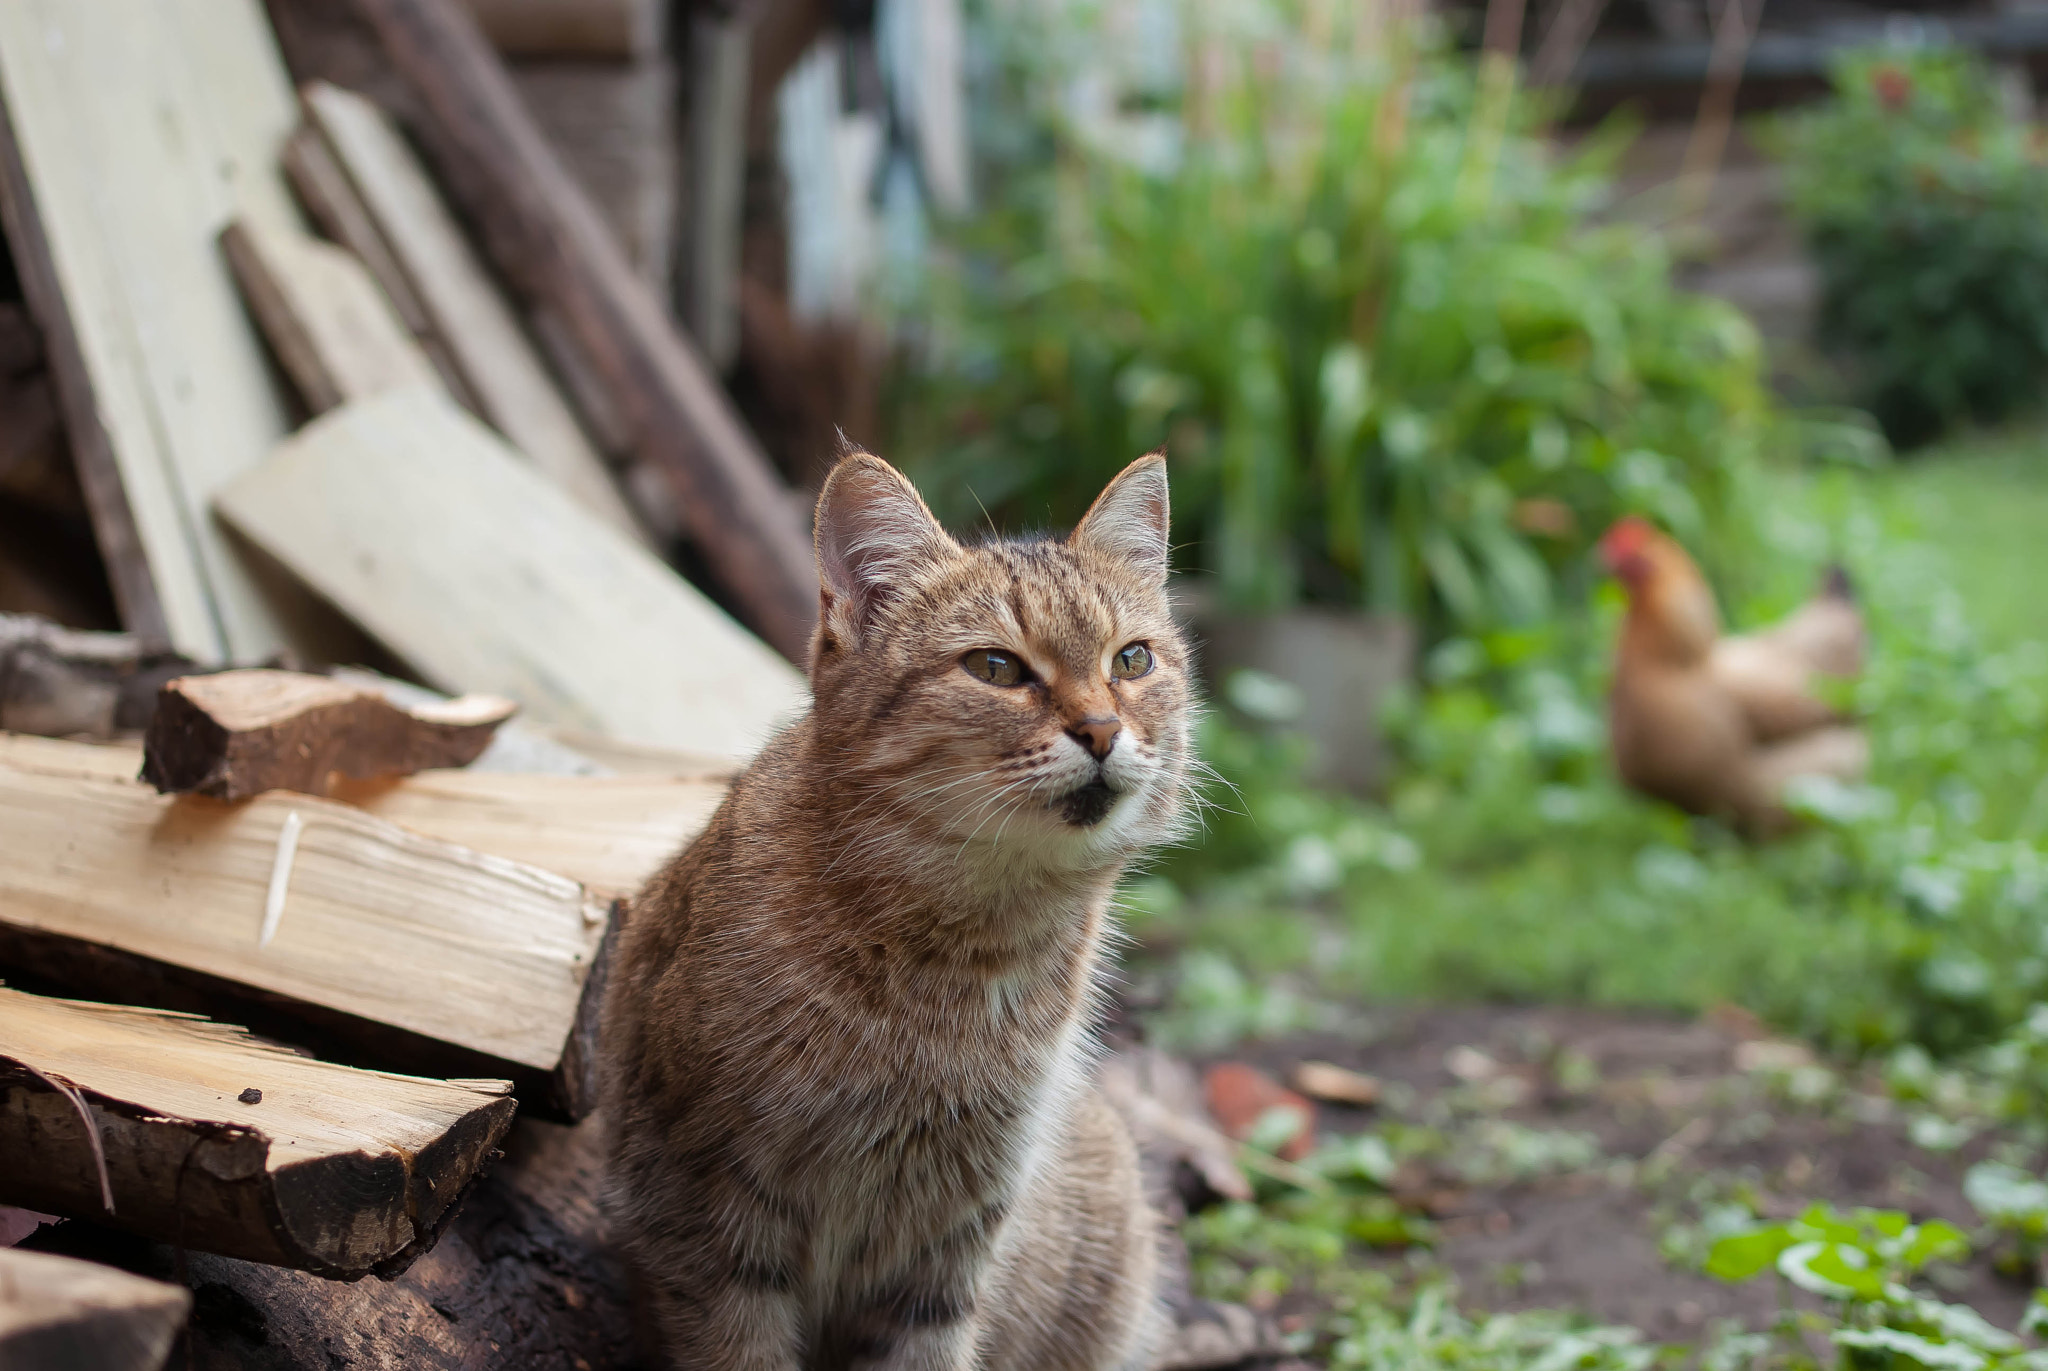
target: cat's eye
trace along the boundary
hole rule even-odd
[[[1144,643],[1133,643],[1126,646],[1117,653],[1111,664],[1111,674],[1114,679],[1127,680],[1146,676],[1155,666],[1153,655]]]
[[[964,655],[961,665],[969,674],[989,684],[1008,687],[1022,684],[1029,677],[1021,661],[1015,654],[995,649],[976,649]]]

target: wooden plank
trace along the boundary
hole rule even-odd
[[[239,218],[223,230],[221,243],[251,312],[310,410],[319,414],[345,401],[388,389],[438,382],[437,372],[365,267],[351,253],[289,228]]]
[[[418,834],[517,860],[570,878],[603,895],[629,896],[702,830],[728,790],[730,773],[645,772],[631,775],[581,776],[448,769],[374,781],[341,781],[330,796]],[[143,751],[131,743],[43,745],[36,749],[36,766],[122,782],[137,775]]]
[[[616,60],[649,57],[660,52],[664,38],[667,5],[661,0],[461,0],[498,51],[508,56],[594,58]]]
[[[42,326],[101,542],[130,628],[202,661],[261,658],[295,644],[291,630],[206,512],[213,490],[260,459],[288,428],[287,411],[214,243],[219,231],[237,212],[289,223],[293,212],[275,169],[277,151],[294,120],[290,88],[256,0],[112,0],[84,7],[66,0],[24,0],[0,7],[0,96],[5,102],[8,145],[0,163],[9,234],[32,306]]]
[[[191,1306],[191,1295],[181,1286],[128,1274],[99,1264],[48,1254],[0,1247],[0,1366],[21,1368],[91,1368],[95,1371],[161,1371]]]
[[[360,9],[378,32],[395,67],[412,84],[424,112],[418,130],[498,268],[529,303],[554,312],[603,378],[636,438],[636,452],[663,469],[677,488],[692,541],[748,621],[792,661],[806,660],[817,599],[815,568],[801,513],[718,385],[627,259],[522,104],[503,65],[465,13],[448,0],[361,0]]]
[[[505,1074],[520,1080],[523,1094],[555,1089],[570,1110],[583,1099],[587,985],[594,980],[610,904],[554,873],[415,834],[345,804],[278,791],[235,806],[197,796],[161,796],[139,781],[79,775],[76,745],[20,736],[0,737],[0,921],[10,938],[0,957],[81,993],[123,993],[94,984],[96,959],[71,945],[87,944],[208,978],[215,991],[257,1001],[278,1020],[318,1029],[318,1040],[367,1043],[363,1061],[442,1074]]]
[[[639,529],[604,464],[581,429],[514,314],[489,277],[427,175],[387,116],[368,100],[333,86],[315,82],[304,91],[304,104],[382,235],[487,420],[542,471],[600,518],[639,537]]]
[[[232,801],[279,789],[325,795],[334,776],[369,781],[435,768],[462,767],[477,758],[516,706],[494,696],[474,696],[408,709],[392,704],[381,693],[306,674],[264,669],[252,669],[174,679],[163,687],[147,733],[142,778],[162,792],[190,792]]]
[[[738,356],[740,341],[738,293],[748,137],[747,121],[752,25],[742,18],[701,11],[692,15],[690,31],[690,170],[687,321],[695,341],[715,367],[728,369]]]
[[[401,1270],[428,1248],[513,1121],[516,1105],[504,1080],[447,1081],[372,1072],[320,1061],[253,1039],[242,1029],[163,1011],[47,998],[0,987],[0,1154],[0,1201],[110,1225],[178,1245],[347,1279]]]
[[[272,462],[221,494],[217,507],[229,522],[356,620],[439,689],[495,693],[516,700],[540,723],[595,731],[723,759],[744,760],[804,702],[802,677],[646,551],[565,500],[492,434],[435,391],[416,388],[342,406],[281,445]]]

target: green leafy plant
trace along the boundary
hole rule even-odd
[[[1978,58],[1959,47],[1875,47],[1842,55],[1832,73],[1833,99],[1778,123],[1775,138],[1788,161],[1787,185],[1822,275],[1819,342],[1843,356],[1860,397],[1898,443],[1921,443],[1960,421],[1997,419],[2038,400],[2048,379],[2048,143],[2039,127],[2009,112],[1997,81]]]
[[[1345,32],[1272,0],[1233,9],[1245,32],[1202,29],[1209,7],[1171,6],[1186,30],[1186,68],[1147,97],[1149,143],[1124,121],[1095,125],[1063,115],[1063,73],[1033,44],[1005,43],[1012,128],[1027,127],[989,213],[957,234],[958,269],[936,286],[928,363],[908,387],[900,447],[949,513],[1022,522],[1072,520],[1088,490],[1140,451],[1165,444],[1173,461],[1180,564],[1213,574],[1226,608],[1263,612],[1310,600],[1405,612],[1467,631],[1541,623],[1582,568],[1588,542],[1623,511],[1650,511],[1711,557],[1739,541],[1743,485],[1762,451],[1784,435],[1762,384],[1754,329],[1726,304],[1675,290],[1662,240],[1631,224],[1598,221],[1620,139],[1601,135],[1560,156],[1544,137],[1543,107],[1495,68],[1483,78],[1421,29]]]
[[[1915,1291],[1910,1285],[1930,1264],[1966,1257],[1969,1243],[1962,1231],[1939,1221],[1916,1223],[1898,1211],[1857,1209],[1844,1213],[1816,1204],[1792,1220],[1758,1225],[1721,1238],[1711,1249],[1704,1270],[1720,1279],[1737,1283],[1773,1273],[1790,1287],[1822,1299],[1830,1312],[1824,1318],[1801,1314],[1788,1307],[1776,1329],[1787,1351],[1807,1365],[1804,1333],[1824,1333],[1842,1368],[1926,1368],[1930,1371],[1987,1371],[2048,1366],[2048,1352],[2028,1350],[2020,1336],[1997,1328],[1967,1307],[1949,1304]]]

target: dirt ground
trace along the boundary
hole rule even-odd
[[[1733,1287],[1684,1268],[1687,1229],[1710,1205],[1740,1196],[1766,1217],[1790,1216],[1816,1201],[1908,1210],[1916,1219],[1944,1218],[1970,1233],[1981,1225],[1962,1193],[1962,1176],[1998,1142],[1987,1134],[1946,1152],[1915,1145],[1908,1110],[1883,1095],[1874,1081],[1831,1070],[1793,1044],[1771,1040],[1738,1012],[1697,1022],[1553,1008],[1424,1008],[1371,1015],[1361,1031],[1246,1046],[1230,1054],[1285,1078],[1298,1061],[1318,1059],[1372,1074],[1390,1086],[1381,1106],[1371,1110],[1320,1105],[1320,1127],[1346,1133],[1394,1121],[1432,1123],[1453,1137],[1495,1119],[1553,1135],[1589,1134],[1570,1165],[1478,1185],[1432,1164],[1406,1164],[1394,1187],[1437,1219],[1435,1257],[1456,1276],[1469,1308],[1563,1308],[1638,1328],[1655,1341],[1694,1342],[1723,1319],[1758,1328],[1768,1322],[1780,1296],[1768,1279]],[[2020,1316],[2030,1287],[1999,1272],[1981,1243],[1970,1264],[1944,1274],[1943,1293],[2010,1329]]]

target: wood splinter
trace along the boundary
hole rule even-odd
[[[162,792],[194,792],[234,802],[277,788],[324,796],[336,774],[359,780],[467,765],[487,747],[497,727],[517,710],[512,701],[474,694],[442,703],[400,707],[375,691],[303,674],[265,668],[177,678],[164,685],[146,737],[142,778]]]

